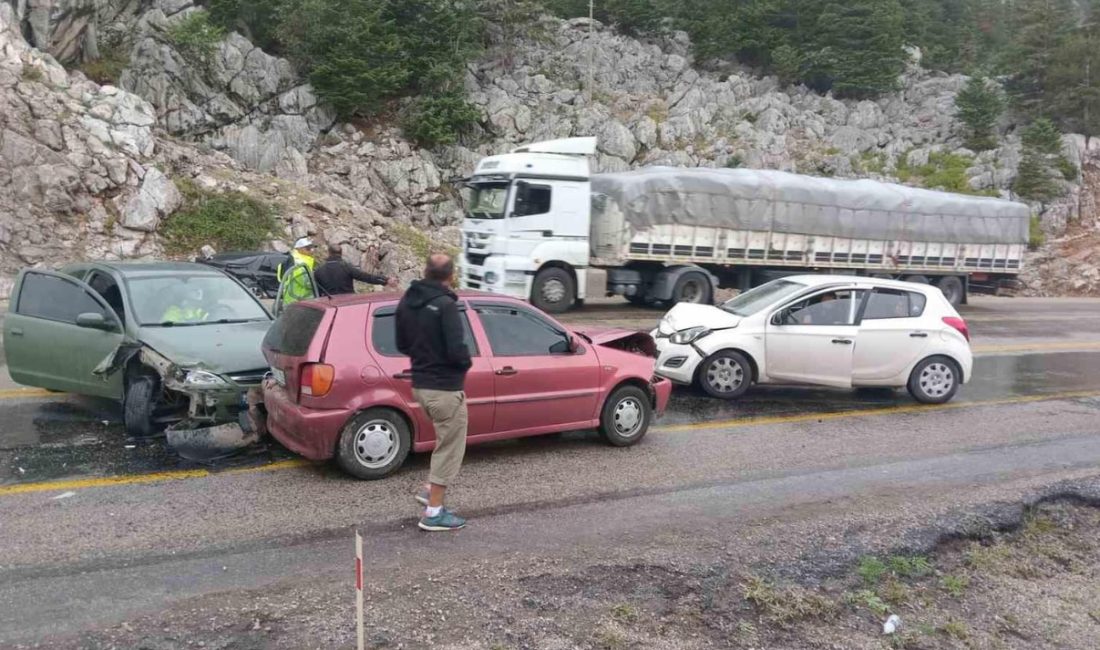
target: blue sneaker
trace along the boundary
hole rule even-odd
[[[429,495],[430,497],[429,489],[421,488],[415,493],[414,498],[418,503],[426,507],[429,506]]]
[[[466,520],[458,516],[450,510],[443,508],[438,516],[432,517],[423,516],[419,521],[418,526],[423,530],[433,532],[455,530],[463,528],[466,524]]]

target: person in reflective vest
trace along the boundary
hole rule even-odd
[[[202,289],[185,288],[177,290],[177,297],[173,304],[169,305],[166,309],[161,320],[166,323],[179,323],[200,322],[204,321],[210,316],[202,307]]]
[[[312,276],[316,262],[314,255],[315,246],[313,241],[306,236],[296,241],[291,256],[292,263],[286,265],[280,264],[277,269],[277,277],[280,283],[284,285],[283,294],[283,303],[287,305],[315,297],[314,282]]]

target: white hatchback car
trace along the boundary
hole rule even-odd
[[[697,384],[711,396],[730,399],[742,396],[751,384],[803,384],[839,387],[906,387],[916,400],[925,403],[947,403],[971,376],[973,361],[967,325],[938,288],[923,284],[850,276],[804,275],[775,280],[744,293],[719,306],[681,303],[669,310],[653,333],[659,349],[656,373],[680,384]]]

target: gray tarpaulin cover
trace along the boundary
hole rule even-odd
[[[987,244],[1022,244],[1028,241],[1030,210],[1027,205],[999,199],[951,194],[868,180],[837,180],[766,170],[653,167],[627,172],[593,175],[592,193],[606,196],[622,213],[634,230],[641,231],[663,223],[864,239]]]

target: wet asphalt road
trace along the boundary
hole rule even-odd
[[[608,537],[624,536],[639,546],[649,544],[638,529],[661,535],[704,534],[713,517],[739,519],[767,510],[877,495],[947,504],[962,498],[960,490],[987,495],[1100,470],[1100,300],[983,299],[964,309],[978,354],[974,379],[948,409],[916,408],[904,392],[759,388],[737,403],[720,403],[687,389],[677,389],[665,418],[642,445],[625,451],[606,448],[589,432],[472,447],[456,501],[478,524],[446,550],[434,539],[421,549],[487,558],[519,548],[564,556]],[[376,532],[368,543],[382,573],[414,563],[418,551],[396,552],[413,535],[409,495],[426,468],[422,457],[387,481],[364,484],[348,480],[329,467],[304,464],[273,443],[209,467],[178,459],[160,440],[131,440],[122,431],[118,407],[108,402],[64,395],[25,395],[9,384],[0,391],[0,646],[104,627],[191,597],[222,591],[290,586],[319,576],[331,581],[343,561],[349,525]],[[661,313],[616,304],[589,307],[566,318],[569,323],[650,328]],[[546,521],[531,523],[521,513],[546,509]],[[625,508],[645,514],[624,517]]]

